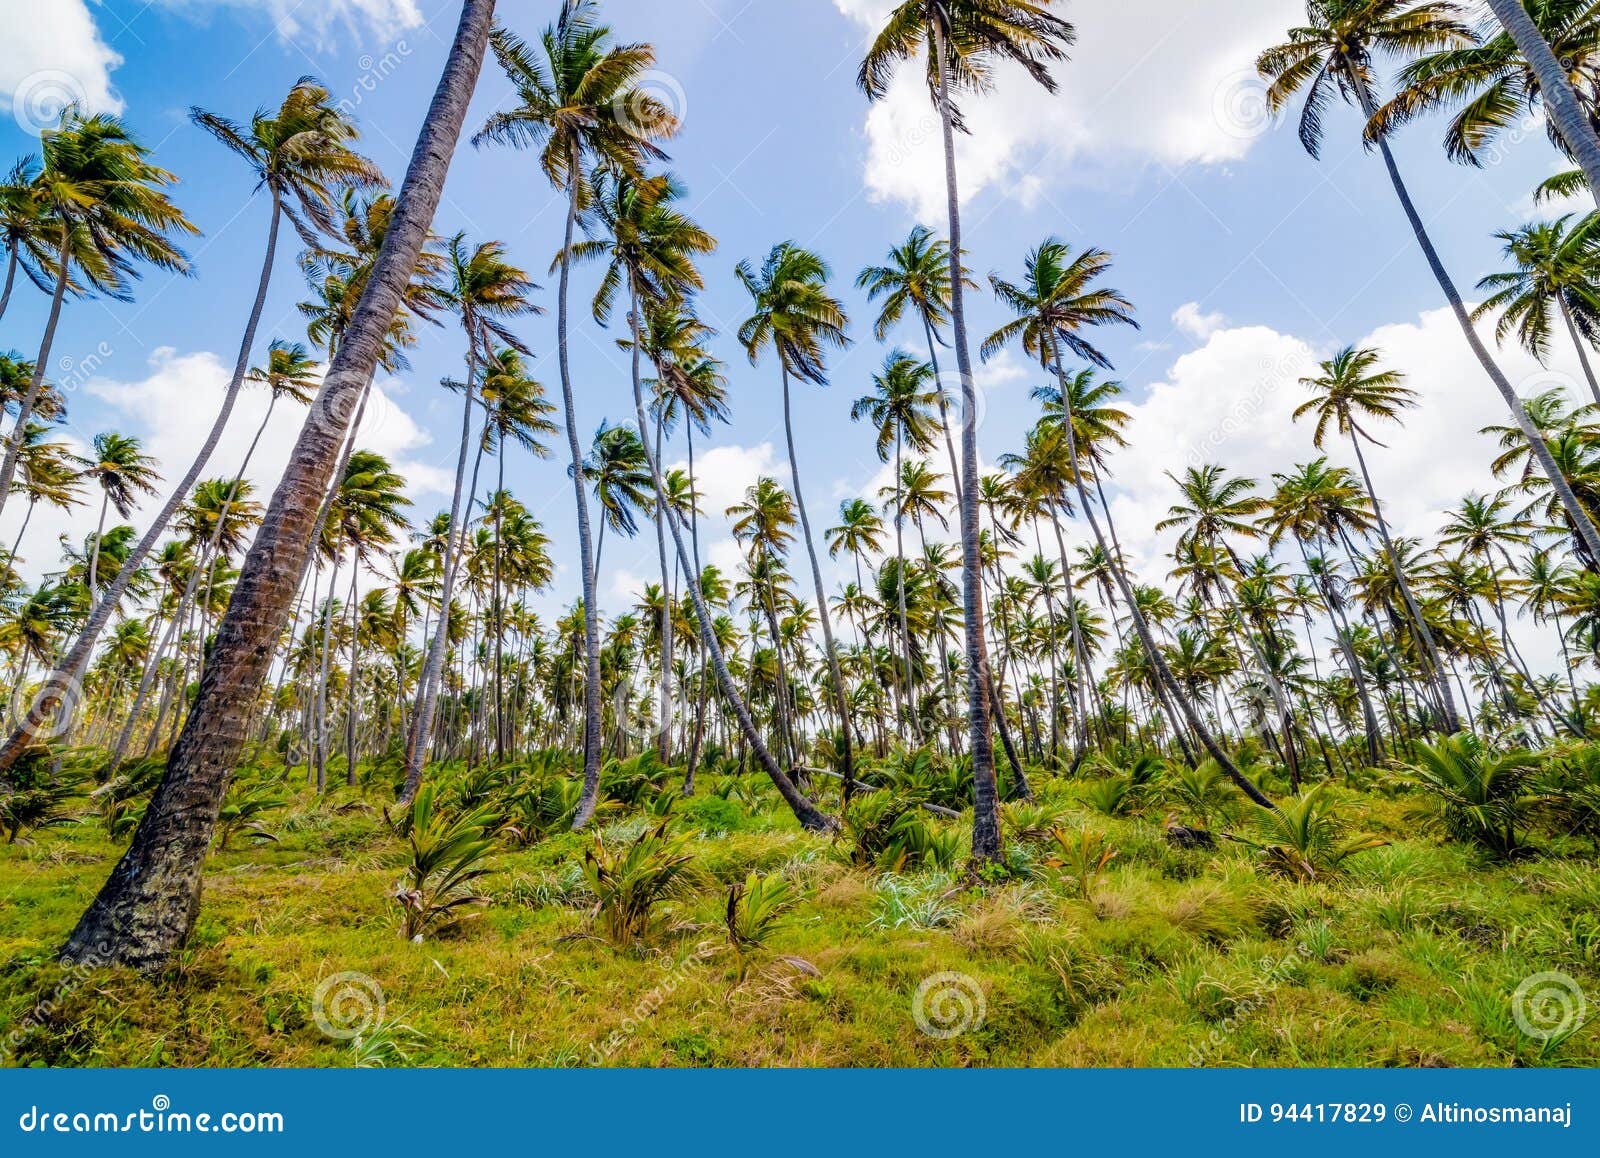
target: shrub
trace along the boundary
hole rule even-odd
[[[598,918],[609,940],[618,947],[625,947],[654,930],[656,907],[663,901],[685,892],[685,872],[693,857],[684,851],[684,841],[667,835],[667,822],[642,833],[618,853],[607,849],[602,837],[597,834],[593,847],[584,853],[584,874],[597,899],[591,916]]]
[[[852,841],[851,860],[857,866],[897,872],[924,867],[950,869],[960,856],[960,839],[954,831],[942,830],[930,821],[918,803],[889,792],[878,792],[855,799],[844,815],[844,828]]]
[[[274,842],[279,838],[264,827],[262,818],[285,807],[285,801],[269,796],[262,788],[255,788],[240,796],[227,798],[219,813],[215,838],[217,851],[225,851],[234,837],[244,835],[257,842]]]
[[[1216,761],[1210,758],[1192,768],[1185,764],[1175,770],[1166,788],[1168,797],[1204,828],[1210,828],[1215,819],[1227,819],[1231,814],[1235,791]]]
[[[1287,800],[1278,810],[1261,812],[1258,824],[1261,839],[1237,838],[1255,848],[1265,867],[1270,871],[1302,881],[1310,881],[1336,872],[1343,861],[1354,853],[1386,845],[1387,841],[1373,834],[1345,835],[1345,828],[1332,802],[1326,798],[1326,785],[1318,785],[1300,798]]]
[[[729,886],[725,917],[725,923],[730,943],[739,959],[739,976],[742,981],[747,969],[748,956],[754,951],[764,947],[767,940],[783,924],[798,898],[794,884],[776,873],[765,877],[752,873],[742,882],[736,882]]]
[[[679,809],[679,814],[687,822],[707,835],[719,835],[739,830],[744,824],[744,813],[738,804],[720,795],[709,795],[690,798]]]
[[[23,833],[71,823],[75,818],[68,806],[71,801],[80,796],[80,778],[63,770],[60,774],[52,774],[53,753],[44,745],[34,745],[24,751],[10,773],[11,791],[0,794],[0,830],[5,833],[7,843],[14,843]]]
[[[1538,758],[1533,753],[1519,750],[1502,753],[1491,753],[1476,735],[1464,733],[1417,746],[1417,762],[1408,769],[1411,779],[1432,798],[1435,810],[1432,817],[1453,838],[1472,842],[1505,856],[1520,848],[1515,830],[1524,823],[1535,800],[1524,791]]]
[[[1071,832],[1058,827],[1050,833],[1060,854],[1045,863],[1064,870],[1064,875],[1073,885],[1077,896],[1088,900],[1095,882],[1109,864],[1117,855],[1117,851],[1109,846],[1104,833],[1086,828]]]
[[[433,785],[425,785],[418,793],[405,817],[409,834],[410,856],[403,879],[397,883],[395,897],[403,912],[402,935],[413,943],[451,929],[478,914],[467,912],[470,907],[488,905],[489,898],[477,892],[475,883],[492,871],[486,863],[493,847],[491,834],[492,814],[483,808],[450,819],[436,812]]]

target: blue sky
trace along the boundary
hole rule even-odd
[[[1116,255],[1111,282],[1135,302],[1143,330],[1099,334],[1134,402],[1133,446],[1117,460],[1115,510],[1132,550],[1148,559],[1163,546],[1152,527],[1172,497],[1163,473],[1209,456],[1261,477],[1311,456],[1308,431],[1287,422],[1311,359],[1350,342],[1378,342],[1410,377],[1424,405],[1374,465],[1402,526],[1421,533],[1466,490],[1488,487],[1489,444],[1472,431],[1501,414],[1412,243],[1377,158],[1360,149],[1355,113],[1336,111],[1322,162],[1305,157],[1290,127],[1266,124],[1248,69],[1253,53],[1297,19],[1294,0],[1133,0],[1117,5],[1066,4],[1081,33],[1055,99],[1011,75],[971,118],[979,134],[962,145],[970,262],[976,274],[1019,272],[1025,251],[1051,233]],[[175,477],[212,418],[258,271],[267,208],[238,162],[187,121],[191,104],[242,119],[308,73],[354,104],[367,152],[398,181],[460,6],[439,0],[0,0],[9,41],[0,47],[0,154],[6,161],[37,146],[29,128],[62,92],[120,112],[182,182],[173,195],[205,233],[192,246],[196,277],[147,276],[134,303],[70,304],[51,361],[73,388],[68,438],[113,428],[147,437]],[[622,37],[656,45],[660,91],[679,104],[685,132],[670,148],[693,214],[720,239],[701,309],[723,332],[715,347],[730,367],[733,420],[702,457],[707,507],[719,509],[761,470],[786,479],[774,365],[750,366],[732,338],[745,304],[731,268],[788,238],[818,250],[832,265],[858,342],[833,362],[833,385],[797,398],[798,441],[814,524],[829,526],[839,499],[884,482],[866,429],[850,427],[847,410],[883,357],[854,274],[938,207],[937,138],[914,78],[872,113],[853,84],[864,36],[885,0],[607,0],[603,11]],[[1437,119],[1408,127],[1395,147],[1444,257],[1464,289],[1497,266],[1495,232],[1531,215],[1530,187],[1557,166],[1541,131],[1529,133],[1484,171],[1446,163]],[[526,154],[463,146],[452,170],[436,231],[499,239],[545,286],[546,315],[521,327],[554,393],[554,278],[547,275],[563,209]],[[460,412],[436,382],[460,367],[459,333],[425,329],[408,371],[381,383],[385,400],[363,440],[392,455],[411,479],[419,522],[444,505]],[[626,365],[607,334],[582,315],[573,350],[582,433],[631,414]],[[552,601],[573,594],[571,499],[562,460],[510,460],[507,482],[546,522],[564,566]],[[1040,377],[1016,355],[985,368],[984,461],[1016,448],[1035,414],[1026,392]],[[651,535],[623,549],[608,541],[602,601],[611,607],[654,569]],[[285,254],[266,311],[262,337],[304,338],[294,307],[304,287]],[[41,511],[25,542],[26,574],[55,566],[55,536],[92,529],[92,514],[68,521]],[[46,302],[24,287],[0,325],[0,344],[33,355]],[[265,487],[292,444],[295,415],[275,421],[254,476]],[[501,1],[500,19],[531,36],[554,15],[554,2]],[[1514,382],[1561,381],[1575,370],[1561,351],[1548,372],[1509,349],[1503,363]],[[246,406],[209,474],[230,474],[261,412]],[[509,94],[490,62],[473,105],[473,126]],[[972,306],[977,337],[1002,320],[986,293]],[[574,303],[585,306],[594,278],[580,273]],[[731,564],[731,544],[720,543],[712,557]]]

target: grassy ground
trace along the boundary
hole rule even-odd
[[[1538,855],[1505,863],[1419,832],[1407,799],[1335,790],[1344,821],[1392,842],[1351,857],[1337,876],[1304,884],[1273,875],[1246,844],[1184,852],[1164,840],[1160,815],[1107,817],[1087,807],[1083,783],[1047,782],[1041,796],[1063,809],[1066,828],[1101,831],[1116,854],[1086,889],[1048,862],[1044,844],[1012,841],[1019,878],[975,889],[950,872],[882,873],[851,867],[848,843],[803,835],[753,780],[743,804],[679,806],[673,829],[687,836],[693,892],[666,903],[659,932],[625,952],[593,936],[581,857],[595,837],[564,834],[524,850],[498,849],[482,888],[494,902],[456,932],[415,944],[401,939],[394,889],[407,848],[376,813],[304,797],[267,819],[277,843],[240,842],[210,860],[199,927],[174,969],[154,983],[118,972],[75,973],[50,958],[121,852],[93,821],[33,834],[32,842],[0,846],[0,1049],[9,1065],[702,1065],[1401,1066],[1600,1065],[1600,1035],[1593,1024],[1548,1041],[1519,1029],[1513,994],[1528,976],[1560,971],[1594,998],[1600,994],[1600,880],[1590,842],[1548,840]],[[723,925],[728,885],[753,872],[783,875],[801,898],[763,948],[735,955]],[[655,821],[621,810],[603,818],[599,837],[614,848]],[[332,1038],[316,1025],[319,1010],[334,1027],[365,1025],[359,1039]],[[942,1037],[921,1030],[913,1011],[919,984],[942,973],[924,992],[924,1018]]]

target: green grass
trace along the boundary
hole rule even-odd
[[[1117,852],[1087,886],[1048,862],[1061,850],[1047,836],[1011,846],[1016,879],[974,889],[957,870],[872,871],[852,866],[848,845],[801,833],[757,781],[757,805],[702,798],[675,804],[670,831],[684,838],[690,886],[663,900],[650,937],[622,951],[606,942],[581,865],[595,835],[565,833],[523,849],[502,838],[479,890],[493,902],[454,933],[415,944],[402,940],[394,891],[409,849],[376,811],[332,807],[302,795],[266,821],[277,843],[240,842],[208,863],[200,922],[175,966],[153,982],[120,971],[73,973],[51,957],[123,849],[94,821],[41,832],[0,849],[0,1047],[9,1065],[606,1065],[1183,1066],[1600,1065],[1600,1034],[1593,1024],[1544,1042],[1519,1030],[1511,1001],[1524,977],[1558,970],[1600,998],[1600,883],[1590,842],[1550,839],[1537,856],[1506,862],[1417,829],[1406,798],[1332,790],[1350,830],[1380,834],[1393,843],[1350,856],[1339,873],[1305,883],[1270,873],[1250,846],[1223,840],[1215,850],[1175,850],[1163,839],[1160,810],[1110,817],[1090,806],[1086,782],[1046,782],[1041,789],[1069,834],[1092,828]],[[725,931],[728,887],[753,873],[787,879],[797,901],[759,947],[736,954]],[[316,1025],[318,983],[336,974],[362,974],[383,991],[383,1016],[354,1041],[329,1038]],[[964,974],[985,1010],[983,1022],[949,1038],[923,1033],[912,1013],[919,983],[938,973]],[[619,847],[659,821],[624,807],[599,819],[600,838]]]

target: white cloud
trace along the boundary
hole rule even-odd
[[[1171,321],[1182,331],[1198,341],[1204,342],[1227,324],[1227,317],[1220,312],[1205,313],[1198,302],[1191,301],[1183,304],[1172,315]]]
[[[66,103],[77,102],[90,111],[120,113],[124,104],[113,88],[110,72],[122,63],[122,57],[101,39],[85,0],[52,0],[43,4],[14,0],[0,0],[0,11],[7,12],[5,37],[0,37],[0,106],[6,108],[25,131],[34,132],[53,123]]]
[[[312,4],[299,0],[157,0],[168,7],[193,14],[224,8],[258,11],[272,21],[279,35],[287,40],[306,33],[321,39],[336,25],[348,31],[363,27],[370,29],[380,37],[390,36],[423,23],[423,18],[414,0],[316,0]]]
[[[772,442],[762,442],[752,446],[732,444],[695,452],[695,477],[702,513],[702,536],[707,521],[714,527],[723,525],[725,509],[743,501],[745,491],[764,475],[774,476],[788,488],[786,461],[778,459]],[[684,460],[670,464],[670,468],[687,470],[688,462]]]
[[[1075,5],[1070,14],[1079,34],[1069,62],[1055,68],[1061,91],[1051,96],[1012,65],[998,68],[996,90],[961,106],[972,132],[957,139],[963,199],[995,186],[1026,206],[1038,202],[1047,186],[1061,178],[1121,163],[1220,163],[1240,159],[1268,125],[1253,67],[1254,54],[1304,16],[1298,0],[1233,0],[1225,20],[1191,0],[1136,0],[1126,4]],[[906,201],[922,218],[937,218],[944,210],[942,139],[919,67],[907,67],[895,78],[886,97],[866,114],[866,183],[874,199]],[[869,37],[880,27],[890,0],[834,0],[835,6]]]

